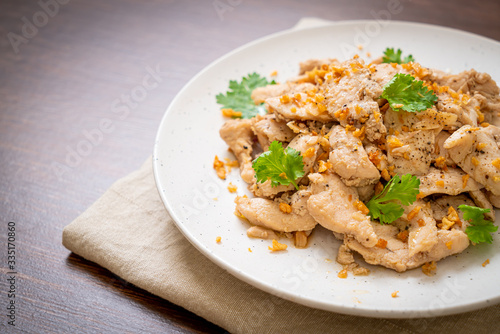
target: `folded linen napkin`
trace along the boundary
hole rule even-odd
[[[266,293],[236,278],[211,262],[188,242],[177,228],[165,209],[156,188],[152,170],[152,160],[148,159],[140,169],[113,184],[99,200],[63,230],[63,245],[75,253],[106,268],[117,275],[137,286],[187,309],[233,333],[325,333],[329,332],[388,333],[422,333],[430,330],[459,333],[482,332],[495,332],[500,321],[500,305],[473,312],[458,315],[424,319],[375,319],[344,315],[315,309],[290,302]]]
[[[156,188],[152,170],[152,161],[150,157],[139,170],[118,181],[93,205],[63,230],[63,245],[71,251],[106,268],[131,283],[139,287],[185,308],[233,333],[335,333],[339,332],[376,333],[422,333],[430,330],[448,333],[485,333],[496,332],[500,317],[500,305],[458,315],[421,319],[376,319],[345,315],[314,309],[287,301],[264,292],[236,278],[211,262],[188,242],[176,227],[161,201]],[[318,25],[325,21],[308,19],[299,23],[299,27]]]

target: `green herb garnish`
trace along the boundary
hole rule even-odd
[[[380,223],[388,225],[403,215],[404,211],[403,205],[407,206],[414,202],[419,191],[420,180],[416,177],[410,174],[404,174],[401,178],[396,174],[385,186],[382,192],[372,198],[366,205],[369,210],[369,215],[374,219],[379,219]]]
[[[464,220],[468,221],[470,225],[466,228],[465,232],[470,240],[474,243],[492,243],[493,239],[491,233],[498,231],[498,226],[493,225],[491,221],[484,219],[484,213],[490,212],[490,209],[485,209],[477,207],[465,205],[461,205],[457,207],[463,212],[463,216]]]
[[[438,99],[433,90],[428,89],[427,87],[423,86],[423,81],[416,80],[413,76],[406,74],[398,73],[385,85],[381,97],[387,99],[391,107],[394,111],[398,111],[402,110],[410,112],[417,112],[425,110],[432,107],[437,100]]]
[[[248,119],[256,116],[259,114],[266,114],[267,112],[262,104],[258,105],[255,104],[251,97],[252,92],[255,88],[265,86],[271,84],[275,84],[275,81],[268,82],[266,78],[256,73],[252,73],[245,77],[243,77],[240,83],[235,80],[231,80],[229,83],[229,89],[225,95],[221,93],[216,96],[216,101],[225,108],[233,109],[234,111],[242,113],[241,118]]]
[[[411,54],[407,56],[402,59],[401,56],[402,56],[402,52],[398,47],[398,51],[394,51],[394,48],[386,48],[385,52],[384,50],[384,55],[382,59],[383,64],[384,63],[393,63],[402,64],[410,62],[414,62],[415,60]]]
[[[258,158],[254,160],[252,166],[255,171],[255,175],[258,182],[262,183],[269,179],[271,180],[271,186],[286,185],[293,184],[298,191],[298,187],[296,180],[305,174],[303,168],[304,168],[303,159],[300,152],[290,147],[283,149],[282,144],[278,141],[274,141],[269,145],[269,150],[261,154]]]

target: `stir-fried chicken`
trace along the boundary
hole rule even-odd
[[[285,232],[300,231],[305,231],[313,229],[317,223],[315,219],[306,211],[301,208],[302,203],[298,201],[291,205],[291,213],[284,213],[280,208],[280,203],[272,200],[261,198],[255,198],[237,197],[235,201],[236,203],[236,210],[240,213],[254,225],[265,227],[277,231]]]
[[[255,89],[252,93],[251,97],[256,104],[264,103],[268,99],[274,97],[279,97],[286,94],[295,95],[296,93],[305,92],[312,89],[314,90],[315,86],[310,83],[303,83],[299,84],[287,82],[288,83],[282,84],[268,85],[263,87],[259,87]]]
[[[409,256],[412,256],[420,252],[427,252],[431,250],[437,242],[437,228],[435,219],[433,217],[431,207],[422,201],[416,201],[411,205],[406,207],[405,210],[406,218],[409,222],[408,248]],[[411,212],[417,212],[412,215]]]
[[[446,75],[435,81],[442,86],[448,86],[456,91],[460,91],[464,93],[481,93],[483,96],[494,97],[500,93],[499,88],[489,74],[477,72],[474,69],[457,74]]]
[[[500,196],[497,196],[493,194],[490,192],[486,192],[487,197],[490,202],[494,207],[499,208],[500,208]]]
[[[453,123],[456,118],[445,115],[433,116],[434,111],[426,111],[425,114],[417,115],[407,112],[396,112],[389,108],[385,115],[385,121],[386,127],[392,129],[393,133],[387,136],[386,145],[387,155],[389,164],[395,167],[394,172],[398,174],[403,174],[424,175],[428,172],[432,159],[435,148],[436,136],[436,128],[439,132],[446,124]],[[436,118],[435,125],[429,125],[429,118]]]
[[[254,134],[252,130],[252,120],[245,120],[233,119],[235,120],[230,120],[225,123],[220,130],[220,135],[232,151],[238,160],[240,166],[241,176],[244,181],[248,183],[252,183],[254,175],[254,172],[252,168],[252,158],[251,156],[253,151],[252,147]]]
[[[299,75],[302,75],[309,71],[311,71],[315,69],[316,68],[321,68],[322,65],[328,65],[335,62],[337,63],[339,62],[335,59],[331,58],[328,58],[324,59],[309,59],[305,61],[299,63]]]
[[[381,118],[378,104],[376,101],[382,93],[382,86],[374,80],[372,78],[373,67],[367,67],[357,59],[353,59],[334,67],[330,75],[325,77],[324,89],[328,113],[336,119],[342,126],[353,125],[358,128],[365,126],[368,139],[372,141],[380,139],[386,133],[386,129]]]
[[[477,206],[481,208],[487,209],[491,210],[489,212],[485,214],[487,218],[493,221],[495,221],[495,212],[493,208],[493,206],[489,201],[486,195],[480,190],[475,190],[477,191],[470,191],[469,194]]]
[[[439,166],[440,168],[444,168],[444,166],[453,166],[455,163],[451,158],[448,151],[444,147],[444,142],[450,137],[450,133],[446,131],[440,131],[435,140],[435,148],[433,153],[433,157],[432,159],[435,165]]]
[[[256,197],[238,196],[235,201],[237,214],[247,219],[252,226],[248,231],[248,236],[266,239],[279,237],[283,232],[302,240],[296,247],[303,247],[311,230],[318,224],[333,232],[336,238],[343,241],[337,260],[344,266],[355,266],[352,251],[359,253],[367,263],[384,266],[400,272],[462,252],[470,244],[466,230],[471,222],[465,220],[459,205],[475,206],[491,210],[484,217],[495,221],[494,206],[500,208],[500,126],[500,90],[490,75],[472,70],[452,75],[411,62],[407,64],[365,63],[357,57],[343,62],[333,59],[314,59],[301,63],[298,76],[280,84],[257,88],[251,93],[255,104],[264,103],[269,113],[249,120],[228,120],[219,132],[239,161],[242,178]],[[251,163],[263,151],[268,151],[272,141],[279,141],[285,149],[290,148],[302,157],[303,171],[292,184],[273,186],[271,178],[258,183]],[[435,94],[435,104],[417,112],[398,110],[398,106],[382,97],[385,86],[399,73],[412,76]],[[370,210],[391,177],[407,175],[419,181],[418,194],[409,205],[402,205],[401,213],[387,224]],[[390,199],[389,204],[399,203],[397,199]]]
[[[276,140],[282,142],[290,142],[294,138],[295,134],[287,125],[286,122],[276,120],[275,115],[273,114],[268,114],[264,116],[257,116],[252,119],[253,123],[252,125],[252,129],[256,136],[262,149],[267,152],[270,143]]]
[[[473,127],[466,125],[454,132],[444,143],[444,148],[448,150],[451,159],[475,180],[483,185],[495,195],[500,195],[500,151],[495,136],[500,135],[500,129],[491,125],[485,128]]]
[[[418,131],[406,132],[402,132],[398,134],[387,136],[387,151],[388,163],[394,166],[394,172],[401,175],[404,174],[423,175],[428,172],[434,150],[435,135],[433,130],[416,130]]]
[[[267,99],[266,102],[268,109],[273,111],[276,115],[277,119],[296,120],[303,121],[312,120],[314,121],[329,122],[334,120],[334,118],[326,112],[326,108],[321,109],[322,104],[317,105],[317,103],[308,101],[309,97],[306,93],[298,93],[292,96],[286,95],[279,97],[275,97]]]
[[[380,178],[380,174],[374,164],[370,161],[361,141],[352,132],[348,131],[343,127],[339,125],[332,128],[329,137],[331,151],[330,154],[330,160],[333,165],[333,169],[342,179],[347,186],[355,186],[357,187],[377,183]]]
[[[476,191],[484,187],[469,176],[459,168],[450,167],[445,170],[435,168],[431,168],[427,174],[419,177],[420,181],[420,186],[419,188],[421,197],[425,197],[434,194],[438,194],[457,195],[464,192]]]
[[[356,206],[359,200],[356,190],[345,185],[338,176],[332,173],[323,175],[315,173],[309,176],[312,183],[312,194],[307,202],[307,208],[311,216],[320,224],[324,227],[337,233],[343,233],[352,235],[362,244],[371,247],[377,243],[378,239],[372,228],[370,218],[358,208]]]
[[[443,218],[448,217],[450,213],[450,209],[458,214],[460,221],[455,221],[453,225],[449,226],[449,228],[458,228],[464,231],[467,225],[464,223],[463,214],[458,208],[461,205],[465,205],[474,206],[474,201],[464,194],[461,194],[456,196],[442,196],[433,200],[429,202],[432,210],[434,219],[442,222]]]
[[[347,236],[344,242],[351,249],[361,254],[366,262],[370,264],[383,266],[401,272],[418,267],[428,262],[434,261],[438,261],[448,256],[459,253],[466,249],[469,244],[469,240],[466,234],[459,230],[439,230],[437,233],[437,242],[430,251],[416,254],[410,257],[408,244],[403,242],[396,238],[397,230],[396,226],[386,225],[375,225],[375,233],[382,238],[387,238],[387,245],[385,248],[373,247],[366,247],[361,244],[352,237]]]

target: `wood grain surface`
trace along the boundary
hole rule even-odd
[[[161,117],[174,96],[191,77],[216,58],[245,43],[274,32],[292,27],[301,17],[310,16],[333,20],[373,19],[375,13],[386,9],[387,2],[378,0],[294,1],[216,0],[212,1],[108,0],[46,0],[36,1],[2,0],[0,4],[0,241],[1,276],[0,283],[0,333],[15,332],[7,323],[7,234],[8,221],[16,223],[16,299],[16,331],[32,333],[224,333],[222,329],[181,308],[133,286],[106,270],[67,251],[61,244],[62,229],[95,201],[113,182],[138,168],[152,152],[154,139]],[[403,11],[390,19],[430,23],[461,29],[500,40],[499,0],[466,1],[401,0]],[[140,97],[138,88],[151,71],[160,73],[155,85]],[[117,105],[127,105],[128,113],[116,113]]]

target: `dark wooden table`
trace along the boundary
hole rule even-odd
[[[175,332],[220,333],[224,330],[179,307],[135,287],[106,270],[67,251],[61,244],[61,230],[88,207],[117,179],[138,168],[151,153],[159,121],[173,97],[189,79],[210,62],[229,51],[256,38],[293,26],[302,16],[313,16],[332,20],[373,19],[374,14],[387,9],[387,2],[382,0],[284,1],[216,0],[212,1],[110,0],[46,0],[36,1],[2,0],[0,4],[0,241],[1,274],[0,285],[0,332],[15,332],[7,323],[7,294],[9,290],[7,261],[9,221],[15,223],[16,271],[16,331],[34,333],[126,333],[152,333]],[[423,22],[457,28],[500,40],[499,0],[461,1],[400,0],[404,10],[391,19]],[[130,96],[150,70],[162,70],[163,80],[137,103]],[[81,146],[105,118],[112,122],[112,129],[101,137],[93,137],[92,145]],[[112,112],[118,103],[128,104],[130,112],[126,115]]]

